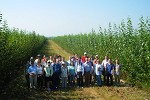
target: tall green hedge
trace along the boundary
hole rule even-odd
[[[3,21],[2,23],[2,15],[0,14],[0,34],[0,89],[1,91],[3,87],[14,78],[18,75],[15,74],[17,74],[21,66],[23,69],[23,64],[25,64],[28,59],[32,56],[35,56],[38,50],[42,47],[46,40],[47,39],[43,36],[38,35],[37,36],[35,32],[28,32],[17,29],[9,29],[7,23],[7,21]]]

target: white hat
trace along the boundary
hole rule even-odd
[[[84,55],[88,53],[84,52]]]
[[[97,54],[96,56],[98,56]]]
[[[62,62],[62,64],[65,64],[65,62]]]

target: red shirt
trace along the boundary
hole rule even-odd
[[[85,63],[85,59],[88,58],[86,56],[82,56],[82,63]]]

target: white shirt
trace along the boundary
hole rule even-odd
[[[120,75],[120,65],[118,63],[115,67],[115,73],[116,75]]]
[[[103,68],[101,64],[96,64],[95,67],[95,74],[98,75],[102,75]]]
[[[40,66],[39,68],[37,65],[37,74],[42,74],[42,67]]]
[[[76,62],[75,71],[77,75],[77,72],[82,72],[82,76],[84,73],[84,68],[81,64],[77,64]]]
[[[105,67],[106,67],[106,65],[108,62],[108,60],[104,59],[102,62],[102,66]]]

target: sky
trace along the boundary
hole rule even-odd
[[[139,22],[139,18],[142,16],[145,18],[149,17],[150,19],[150,0],[0,0],[0,13],[2,13],[3,17],[3,19],[7,20],[9,28],[13,28],[13,27],[28,31],[34,31],[39,34],[47,37],[56,36],[60,36],[70,34],[89,33],[93,29],[98,32],[100,26],[103,28],[107,28],[110,21],[112,25],[115,24],[119,25],[124,18],[125,22],[129,16],[132,19],[133,25],[135,28]]]

